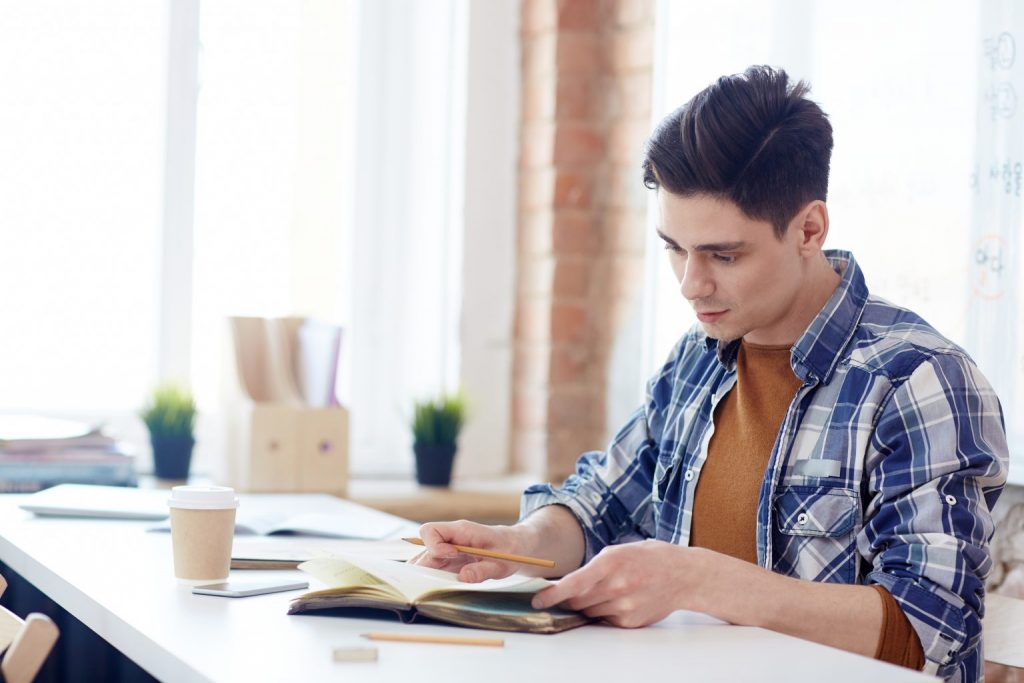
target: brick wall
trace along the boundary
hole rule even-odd
[[[514,469],[555,480],[570,472],[579,453],[605,446],[605,391],[609,351],[629,302],[639,295],[642,279],[646,196],[639,174],[642,145],[650,130],[654,0],[524,0],[522,6],[522,73],[517,280],[512,447]]]

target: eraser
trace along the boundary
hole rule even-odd
[[[378,657],[378,650],[376,647],[356,646],[338,647],[333,649],[333,661],[338,662],[366,662],[377,661]]]

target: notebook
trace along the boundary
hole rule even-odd
[[[410,525],[399,518],[371,509],[356,509],[347,514],[305,513],[278,515],[255,513],[247,510],[243,504],[236,513],[235,535],[294,535],[341,539],[380,540],[408,530]],[[169,520],[148,529],[152,531],[170,531]]]
[[[21,509],[43,516],[82,517],[145,520],[163,520],[170,514],[167,506],[168,490],[126,487],[72,484],[61,484],[30,495],[18,505]]]
[[[312,612],[342,617],[365,617],[363,610],[375,610],[380,614],[392,613],[405,623],[425,618],[475,628],[536,633],[555,633],[580,626],[593,620],[584,614],[563,608],[535,609],[531,606],[532,594],[553,584],[545,579],[515,574],[506,578],[475,583],[460,583],[456,574],[367,555],[350,555],[315,558],[298,566],[327,586],[292,599],[289,614]]]

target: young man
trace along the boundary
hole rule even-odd
[[[467,582],[502,576],[522,567],[456,553],[452,543],[556,559],[557,584],[534,597],[537,608],[562,603],[623,627],[645,626],[678,609],[697,610],[737,624],[756,625],[966,682],[982,676],[981,617],[993,527],[990,512],[1006,480],[1007,449],[999,401],[968,355],[913,313],[871,295],[851,253],[822,251],[830,221],[825,203],[832,141],[831,126],[802,83],[791,86],[783,71],[754,66],[741,75],[721,78],[665,120],[647,144],[643,182],[659,193],[659,229],[682,293],[700,322],[682,338],[659,373],[650,381],[646,401],[603,452],[585,453],[563,486],[536,485],[525,491],[522,520],[512,527],[491,527],[464,522],[426,524],[420,531],[428,547],[417,562],[456,571]]]

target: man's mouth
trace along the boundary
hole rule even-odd
[[[697,317],[700,322],[705,323],[712,323],[716,322],[728,312],[727,310],[722,310],[718,311],[711,311],[697,312]]]

